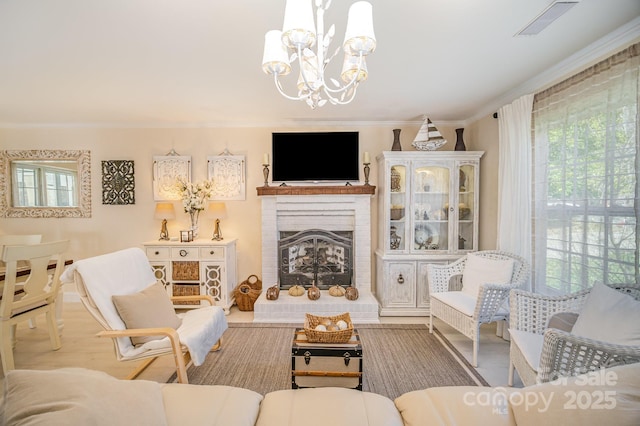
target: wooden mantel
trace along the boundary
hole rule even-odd
[[[354,185],[348,186],[343,186],[262,186],[256,188],[258,196],[289,195],[368,195],[374,195],[376,186],[370,185]]]

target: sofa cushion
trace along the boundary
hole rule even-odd
[[[539,426],[544,424],[569,426],[596,425],[636,426],[640,424],[640,363],[624,365],[567,378],[561,378],[555,381],[522,388],[517,395],[510,397],[510,405],[519,426]]]
[[[328,426],[403,426],[403,421],[393,402],[388,398],[378,394],[343,388],[331,387],[275,391],[266,394],[262,403],[256,426]]]
[[[177,315],[169,297],[161,283],[158,282],[137,293],[125,295],[115,295],[111,297],[118,313],[126,325],[128,329],[141,328],[155,328],[166,327],[177,329],[181,324],[181,320]],[[152,336],[134,336],[130,338],[134,345],[142,344],[154,340],[162,339],[165,336],[159,335]]]
[[[633,345],[640,346],[640,302],[629,295],[622,293],[603,284],[595,284],[589,294],[572,330],[572,334],[592,339],[622,345]]]
[[[508,396],[513,390],[505,388],[497,388],[466,386],[451,386],[449,387],[437,387],[414,391],[406,393],[395,399],[394,403],[402,416],[405,426],[420,426],[427,425],[431,426],[466,425],[490,425],[494,426],[507,425],[515,425],[513,415],[508,406]]]
[[[448,291],[450,292],[435,293],[431,294],[431,297],[440,301],[445,304],[450,306],[467,316],[472,316],[476,307],[477,296],[472,296],[461,291]]]
[[[246,389],[235,387],[215,385],[198,385],[171,383],[161,385],[167,424],[179,426],[201,424],[225,426],[229,425],[238,426],[251,426],[255,424],[263,397],[259,393]]]
[[[15,425],[52,425],[79,426],[142,425],[157,426],[166,424],[160,385],[155,382],[138,380],[134,381],[119,380],[105,373],[81,368],[65,368],[56,370],[13,370],[6,373],[4,380],[4,396],[0,411],[2,424]]]
[[[512,343],[517,345],[529,366],[537,372],[539,368],[540,361],[544,339],[544,335],[527,332],[519,330],[510,329],[510,336]]]
[[[477,297],[481,285],[489,283],[494,284],[509,284],[512,278],[514,263],[514,259],[506,259],[504,260],[487,258],[473,253],[468,253],[464,268],[462,280],[463,284],[462,291],[463,292],[473,297]]]

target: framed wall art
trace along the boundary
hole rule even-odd
[[[245,155],[233,155],[226,151],[217,156],[208,156],[208,178],[213,181],[213,191],[210,199],[215,200],[246,200]]]
[[[102,162],[102,203],[106,205],[124,205],[135,204],[135,188],[134,165],[134,161],[126,160],[107,160]]]
[[[191,156],[182,156],[175,154],[176,155],[153,156],[153,189],[155,201],[165,201],[180,200],[181,196],[175,185],[177,178],[181,178],[186,182],[191,182]]]

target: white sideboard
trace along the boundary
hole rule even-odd
[[[170,296],[201,295],[209,295],[213,297],[217,305],[222,307],[227,315],[234,302],[233,291],[237,283],[236,239],[228,239],[217,241],[201,239],[190,242],[168,241],[151,241],[143,243],[147,255],[157,278],[164,286]],[[191,308],[201,305],[197,302],[186,302],[173,305],[180,308]]]

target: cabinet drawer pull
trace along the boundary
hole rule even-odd
[[[212,250],[208,253],[211,255],[215,254],[215,252],[216,251]]]
[[[182,257],[183,257],[187,256],[188,252],[186,251],[188,250],[182,249],[179,251],[179,255]]]
[[[161,253],[159,251],[155,251],[155,255],[159,255]]]
[[[397,280],[397,281],[399,284],[403,284],[405,282],[404,278],[402,274],[399,274]]]

